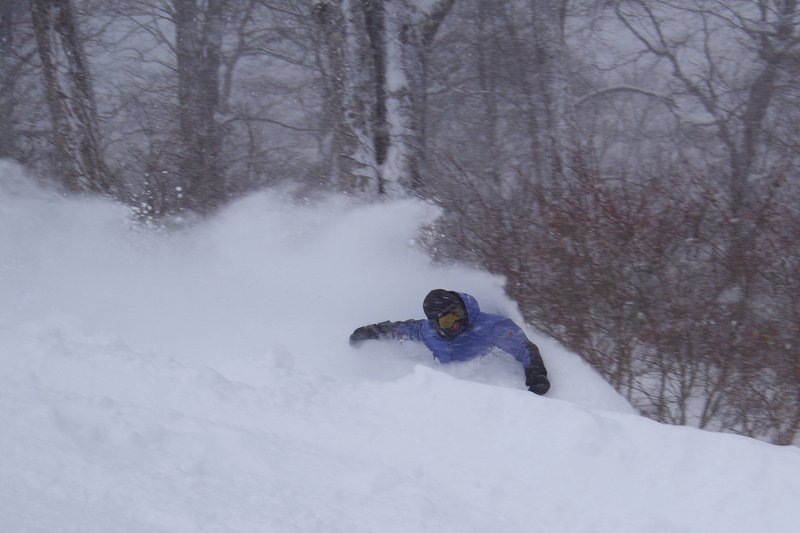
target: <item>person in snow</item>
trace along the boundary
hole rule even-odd
[[[423,302],[423,309],[427,320],[409,320],[397,322],[387,321],[357,328],[350,337],[350,345],[357,346],[367,340],[390,339],[402,340],[407,339],[423,343],[433,352],[433,356],[441,362],[464,361],[486,353],[495,346],[509,353],[524,366],[527,390],[539,395],[545,394],[550,388],[547,372],[538,348],[511,319],[502,316],[481,312],[477,301],[472,295],[441,289],[429,291]]]

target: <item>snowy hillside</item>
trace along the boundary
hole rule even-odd
[[[421,317],[421,299],[431,287],[458,289],[474,294],[485,309],[520,319],[515,307],[502,293],[502,280],[468,268],[432,265],[414,240],[421,224],[437,216],[433,207],[412,201],[363,206],[343,197],[295,207],[277,192],[254,195],[194,229],[172,234],[136,228],[123,209],[101,200],[69,200],[32,188],[16,166],[0,162],[0,503],[0,531],[5,532],[499,532],[800,532],[800,452],[739,437],[660,425],[636,416],[625,402],[573,354],[528,330],[541,349],[554,386],[545,399],[525,391],[520,365],[504,353],[461,364],[439,365],[420,345],[371,342],[355,351],[346,338],[357,325],[384,320]]]

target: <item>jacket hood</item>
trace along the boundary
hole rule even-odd
[[[468,321],[471,323],[480,313],[480,309],[479,305],[477,301],[472,295],[465,293],[457,293],[463,301],[465,306]]]

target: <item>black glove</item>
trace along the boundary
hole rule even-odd
[[[357,346],[366,340],[375,340],[379,339],[379,333],[376,325],[368,325],[357,328],[351,335],[349,339],[351,346]]]
[[[391,338],[395,328],[395,323],[388,321],[365,326],[357,328],[351,335],[349,341],[352,346],[359,346],[363,341],[370,340],[378,340],[384,338]]]
[[[547,371],[545,367],[538,347],[533,342],[528,341],[526,346],[530,356],[530,364],[525,368],[526,384],[528,390],[538,395],[544,395],[550,389],[550,383],[547,377]]]
[[[526,385],[529,391],[539,395],[544,395],[550,388],[550,383],[546,375],[539,373],[539,369],[532,367],[528,367],[526,370]]]

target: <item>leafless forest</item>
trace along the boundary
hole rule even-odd
[[[466,261],[502,275],[528,321],[583,356],[644,414],[660,421],[740,433],[781,444],[800,443],[800,6],[791,0],[0,0],[0,157],[11,158],[72,194],[105,194],[134,207],[141,218],[153,222],[207,215],[247,192],[266,187],[287,186],[303,197],[334,190],[375,202],[412,195],[438,203],[445,214],[427,237],[431,252],[439,259]]]

